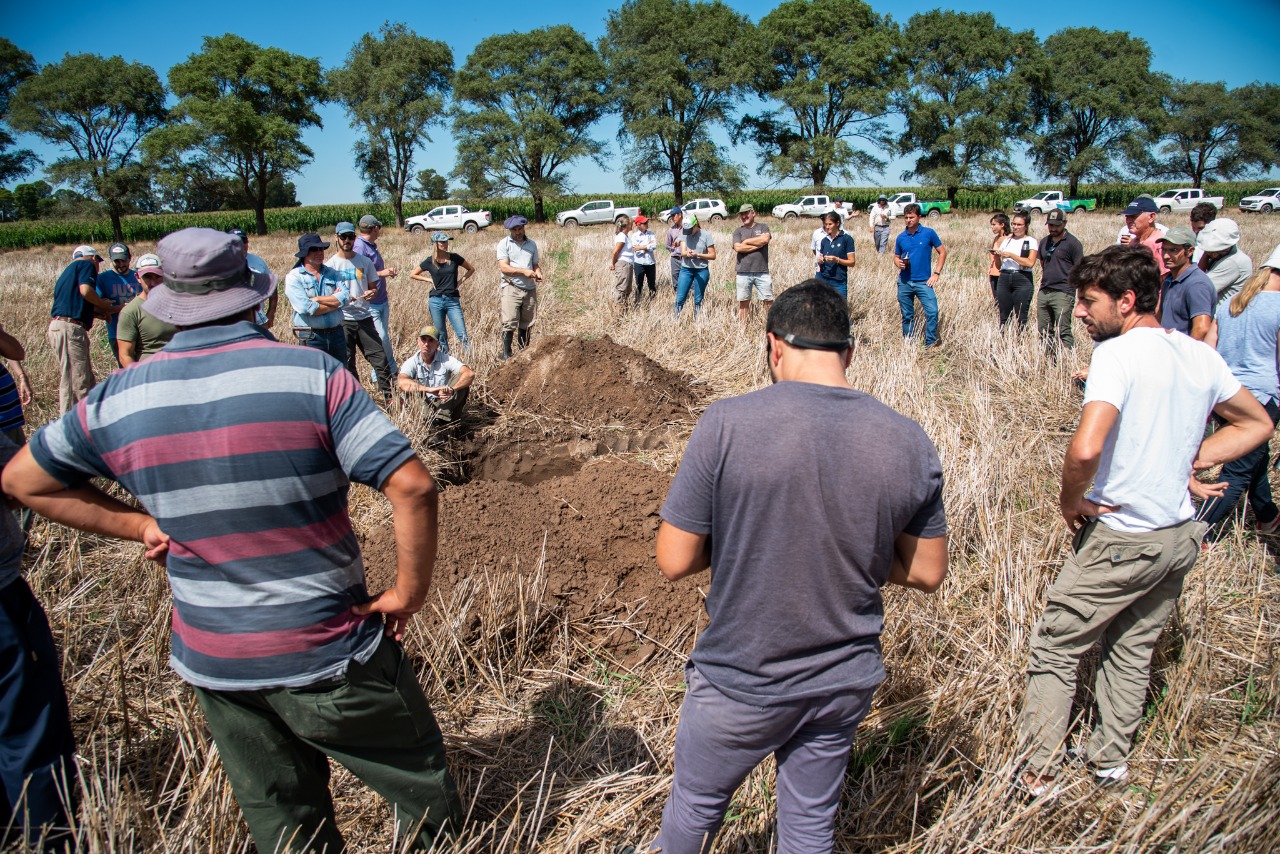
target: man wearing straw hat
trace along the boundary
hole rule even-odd
[[[158,245],[166,282],[150,291],[143,310],[180,328],[164,351],[103,381],[72,413],[40,430],[4,472],[3,489],[39,513],[82,530],[143,543],[146,556],[166,565],[173,594],[171,666],[195,691],[259,851],[343,849],[328,786],[330,757],[394,803],[406,847],[432,847],[437,837],[458,824],[462,812],[445,760],[441,734],[400,642],[412,617],[425,603],[436,551],[437,486],[410,446],[342,364],[312,349],[281,344],[252,322],[275,277],[248,267],[240,240],[216,230],[188,228],[165,237]],[[392,506],[398,556],[394,586],[372,597],[347,509],[350,480],[382,490]],[[141,507],[124,504],[93,486],[93,477],[112,478],[137,497]]]

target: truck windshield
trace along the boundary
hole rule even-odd
[[[1169,190],[1160,194],[1156,197],[1157,199],[1174,198],[1177,194],[1178,191],[1174,190]]]
[[[1041,192],[1033,196],[1033,200],[1045,200],[1050,196],[1050,192]]]

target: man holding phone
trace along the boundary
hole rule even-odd
[[[915,202],[905,205],[903,215],[906,228],[896,239],[894,263],[898,270],[898,298],[902,319],[903,336],[909,338],[915,333],[915,302],[918,298],[925,315],[925,348],[938,345],[938,320],[939,314],[935,288],[945,266],[947,251],[934,229],[920,225],[920,206]],[[931,264],[935,247],[938,255],[936,268]]]

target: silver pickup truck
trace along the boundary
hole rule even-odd
[[[615,223],[624,215],[633,219],[640,214],[640,207],[616,207],[611,200],[598,200],[586,203],[575,209],[567,211],[563,211],[556,214],[556,223],[562,227],[575,227],[583,225],[611,222]]]

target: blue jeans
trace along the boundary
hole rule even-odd
[[[323,329],[303,328],[295,328],[295,333],[301,345],[324,351],[345,365],[347,357],[347,348],[344,328],[340,325],[336,327]]]
[[[898,281],[898,298],[902,319],[902,335],[909,338],[914,334],[915,324],[915,299],[919,299],[925,314],[925,347],[937,345],[938,309],[936,294],[926,280],[906,282]]]
[[[819,281],[824,283],[830,286],[834,289],[847,301],[847,280],[843,282],[839,282],[825,277],[820,273],[816,273],[815,278]]]
[[[449,296],[430,296],[429,301],[429,310],[433,324],[439,332],[439,340],[442,348],[448,350],[448,333],[446,325],[446,319],[453,328],[465,352],[469,350],[469,340],[463,316],[459,297]]]
[[[389,318],[390,308],[389,301],[379,304],[369,304],[372,311],[374,323],[379,335],[382,340],[390,371],[393,377],[398,373],[398,363],[395,357],[389,333]],[[376,384],[377,380],[376,371],[371,371],[371,378]]]
[[[687,300],[690,288],[692,285],[694,298],[695,316],[699,313],[709,278],[709,268],[698,268],[682,267],[679,276],[676,290],[675,313],[679,314]]]
[[[1273,499],[1268,479],[1270,445],[1269,441],[1241,457],[1223,465],[1220,479],[1227,482],[1228,486],[1222,497],[1206,499],[1197,516],[1197,520],[1211,525],[1204,538],[1206,542],[1216,541],[1223,533],[1229,518],[1234,515],[1239,499],[1247,493],[1249,503],[1259,524],[1270,523],[1280,512]],[[1280,407],[1274,399],[1265,406],[1274,426],[1280,420]],[[1215,416],[1214,420],[1221,426],[1223,422]]]

